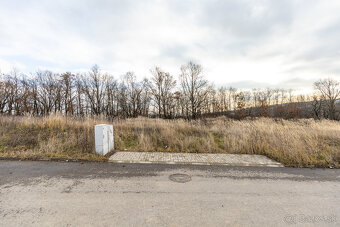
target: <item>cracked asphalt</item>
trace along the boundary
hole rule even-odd
[[[0,161],[0,226],[162,226],[340,226],[340,169],[306,169],[284,168],[186,165],[142,164],[92,163],[13,161]]]

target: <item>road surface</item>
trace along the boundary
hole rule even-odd
[[[149,164],[88,163],[0,161],[0,226],[298,226],[340,226],[340,170],[330,169],[309,169],[254,167],[209,166]]]

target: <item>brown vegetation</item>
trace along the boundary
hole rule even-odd
[[[24,159],[37,158],[68,158],[77,159],[100,160],[105,160],[104,157],[97,156],[94,152],[94,130],[92,126],[96,123],[93,121],[71,121],[59,116],[51,116],[46,118],[26,117],[0,117],[0,157],[8,157]]]
[[[222,117],[188,121],[182,119],[172,120],[137,118],[122,120],[114,120],[115,136],[115,149],[120,150],[174,152],[224,153],[263,154],[288,166],[313,167],[311,166],[325,167],[332,166],[340,168],[340,122],[327,120],[317,121],[312,119],[298,120],[277,120],[266,118],[238,121]],[[88,118],[78,119],[69,119],[59,116],[51,116],[46,118],[26,117],[1,117],[0,124],[0,157],[18,157],[22,158],[43,157],[75,158],[82,159],[101,160],[105,159],[94,154],[94,143],[93,126],[98,123],[105,123],[107,120],[92,120]]]

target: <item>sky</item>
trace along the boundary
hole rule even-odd
[[[290,88],[297,90],[308,90],[317,79],[331,77],[340,81],[340,0],[154,0],[10,0],[0,0],[0,70],[5,73],[14,69],[28,74],[47,69],[57,72],[78,72],[88,70],[95,64],[117,78],[131,70],[140,79],[151,76],[150,69],[157,66],[177,77],[180,73],[180,66],[190,61],[203,65],[204,76],[217,86],[232,86],[243,89],[273,87]]]

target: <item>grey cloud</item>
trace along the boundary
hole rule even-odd
[[[61,36],[69,33],[82,35],[88,39],[103,40],[115,39],[119,34],[119,32],[125,29],[129,29],[133,21],[131,20],[140,20],[132,16],[136,13],[136,9],[141,10],[151,4],[151,0],[140,1],[126,0],[102,0],[98,1],[92,0],[84,0],[80,1],[74,0],[56,1],[18,0],[14,0],[0,5],[9,11],[20,12],[21,17],[27,20],[29,26],[34,26],[29,23],[32,18],[24,18],[26,12],[34,12],[48,15],[50,20],[45,22],[54,30],[59,31]]]
[[[309,6],[319,4],[325,6],[330,3],[325,1],[309,0],[175,0],[166,1],[146,0],[141,1],[133,0],[63,0],[49,1],[27,0],[13,0],[0,2],[0,52],[15,50],[21,53],[13,53],[12,58],[0,54],[0,58],[13,62],[22,60],[28,64],[39,64],[47,65],[53,63],[57,66],[71,68],[96,63],[105,67],[128,67],[137,63],[146,69],[159,62],[172,62],[177,67],[191,59],[195,59],[207,68],[218,68],[227,72],[215,72],[216,75],[206,75],[219,82],[218,74],[228,74],[228,68],[222,66],[234,61],[256,63],[273,62],[270,60],[277,58],[279,63],[275,62],[280,68],[275,72],[284,72],[288,77],[280,75],[279,81],[283,81],[282,86],[298,87],[311,84],[298,78],[299,73],[311,71],[319,75],[340,73],[340,18],[335,15],[332,20],[322,22],[326,26],[312,27],[327,13]],[[248,72],[242,72],[239,81],[229,85],[246,88],[279,86],[280,84],[268,84],[257,71],[253,73],[256,77],[247,77]],[[318,13],[309,21],[303,21],[310,32],[306,36],[306,40],[313,40],[305,46],[298,27],[294,27],[304,13],[314,9]],[[281,47],[276,38],[288,40],[287,44]],[[74,53],[67,57],[69,49],[77,45],[77,40],[81,44],[73,49]],[[88,58],[80,58],[87,54],[84,48],[89,48]],[[181,32],[177,34],[177,25]],[[165,35],[158,35],[161,31]]]
[[[215,52],[226,57],[248,56],[251,47],[259,47],[275,38],[278,34],[283,36],[289,32],[290,27],[294,20],[295,6],[293,0],[275,1],[277,0],[256,0],[258,1],[244,0],[237,1],[231,0],[222,0],[182,1],[176,0],[169,3],[171,9],[180,17],[185,21],[193,21],[202,28],[205,28],[211,31],[213,37],[209,41],[201,42],[201,49],[209,49],[213,48]],[[283,53],[277,51],[268,53],[258,53],[263,58],[277,56]]]
[[[296,77],[291,79],[285,80],[277,84],[276,87],[281,87],[287,89],[293,89],[298,90],[302,88],[307,87],[312,88],[313,84],[316,81],[313,79],[308,79],[310,80],[303,79]]]
[[[248,89],[259,88],[263,88],[272,87],[272,85],[268,83],[262,82],[258,82],[250,80],[243,80],[241,81],[230,83],[225,84],[224,86],[231,87],[229,86],[234,87],[240,89]]]
[[[169,44],[171,45],[166,45],[166,46],[161,48],[159,56],[161,58],[169,58],[176,59],[180,61],[184,62],[188,60],[187,51],[188,53],[188,48],[185,46],[181,44]]]
[[[272,31],[279,26],[288,26],[292,20],[292,6],[291,1],[243,1],[221,0],[211,0],[202,5],[201,13],[202,24],[208,26],[214,26],[226,32],[226,35],[236,36],[242,38],[249,38],[253,39],[258,37],[262,37],[269,34]]]
[[[247,80],[230,83],[225,84],[225,86],[230,87],[228,86],[234,87],[240,89],[245,89],[262,88],[260,89],[270,88],[274,89],[275,88],[289,89],[298,90],[302,88],[309,87],[310,89],[315,81],[314,79],[309,80],[303,79],[297,77],[295,78],[289,79],[279,82],[271,84],[271,83],[252,81],[254,80]]]
[[[340,34],[340,22],[335,23],[323,28],[315,31],[313,35],[317,40],[314,47],[310,50],[305,53],[303,57],[308,60],[314,60],[322,58],[327,58],[331,61],[334,60],[339,59],[340,55],[340,44],[339,40]],[[338,64],[340,63],[339,61]]]

